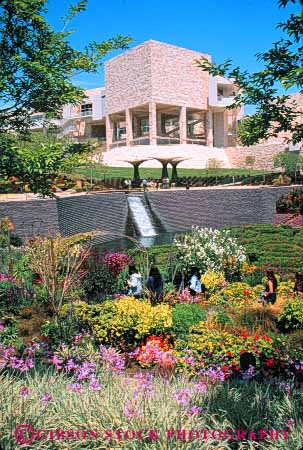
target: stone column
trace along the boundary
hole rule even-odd
[[[156,104],[155,102],[151,102],[150,104],[149,102],[149,132],[150,144],[152,145],[156,145],[157,143],[157,121]]]
[[[106,118],[106,147],[107,151],[111,149],[111,147],[113,140],[113,134],[112,123],[111,119],[109,115],[107,115]]]
[[[213,114],[212,110],[208,110],[206,114],[206,145],[210,147],[213,147],[214,145],[214,141],[213,122]]]
[[[185,106],[181,106],[180,110],[179,121],[179,128],[180,144],[186,144],[187,142],[187,115],[186,108]]]
[[[131,145],[131,141],[133,140],[133,136],[132,121],[132,114],[130,109],[126,109],[125,113],[126,123],[126,145],[129,146]]]
[[[224,110],[223,115],[223,131],[224,147],[228,147],[228,111],[226,110]]]

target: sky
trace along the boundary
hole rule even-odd
[[[70,38],[71,44],[80,49],[91,40],[101,41],[119,34],[130,35],[134,40],[131,47],[139,44],[147,40],[152,39],[211,54],[214,61],[221,62],[228,58],[232,58],[236,65],[249,71],[256,71],[261,67],[255,58],[255,54],[266,50],[283,35],[281,31],[276,29],[277,23],[285,20],[294,7],[279,9],[277,0],[198,0],[190,1],[180,0],[88,0],[88,8],[73,21],[72,27],[78,30]],[[58,31],[61,26],[60,18],[64,13],[71,2],[67,0],[49,0],[48,20]],[[75,79],[75,83],[85,88],[91,88],[104,85],[103,69],[97,74],[82,74]],[[111,52],[105,59],[115,56],[118,52]]]

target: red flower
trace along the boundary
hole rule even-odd
[[[222,370],[225,371],[229,371],[229,366],[225,365],[223,367],[222,365]]]
[[[264,334],[263,339],[267,342],[271,342],[272,340],[269,336],[265,335]]]
[[[233,354],[230,350],[227,354],[228,356],[232,356]]]
[[[259,340],[260,338],[260,336],[259,335],[255,335],[254,338],[254,340]]]
[[[272,359],[268,359],[267,361],[266,359],[265,365],[268,367],[270,367],[274,364],[274,360]]]

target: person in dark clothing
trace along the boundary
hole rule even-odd
[[[154,299],[157,301],[161,300],[163,297],[164,285],[164,281],[158,268],[153,266],[150,270],[149,276],[147,282],[147,287],[151,293]]]
[[[261,293],[259,300],[259,302],[261,302],[266,301],[268,305],[269,303],[274,304],[276,300],[277,294],[276,292],[278,283],[274,273],[272,270],[266,270],[267,283],[266,284],[265,288]]]
[[[294,294],[303,296],[303,275],[301,272],[297,272],[295,275],[295,281],[294,290]]]

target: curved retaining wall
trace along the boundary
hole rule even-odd
[[[74,197],[68,197],[57,200],[59,224],[60,233],[64,236],[69,236],[77,233],[94,231],[95,230],[106,233],[97,237],[94,242],[105,242],[122,237],[125,233],[128,214],[128,206],[125,193],[118,193],[95,194],[91,194]]]
[[[275,204],[279,197],[288,193],[293,188],[285,187],[280,188],[227,188],[205,189],[159,192],[149,192],[148,196],[151,207],[156,215],[160,218],[164,227],[170,232],[188,230],[193,226],[211,227],[216,228],[229,225],[254,224],[273,224],[276,212],[276,208]]]
[[[251,224],[274,224],[275,212],[275,203],[280,196],[288,193],[294,187],[282,187],[280,188],[226,188],[168,191],[156,191],[147,193],[150,205],[153,211],[161,221],[166,231],[182,231],[191,229],[193,225],[216,228],[228,225]],[[34,235],[41,234],[60,233],[65,236],[96,230],[103,230],[106,234],[97,237],[96,242],[108,242],[125,234],[128,217],[128,207],[125,193],[119,192],[71,196],[55,200],[35,200],[0,202],[0,219],[7,216],[13,220],[17,233],[25,239]]]

